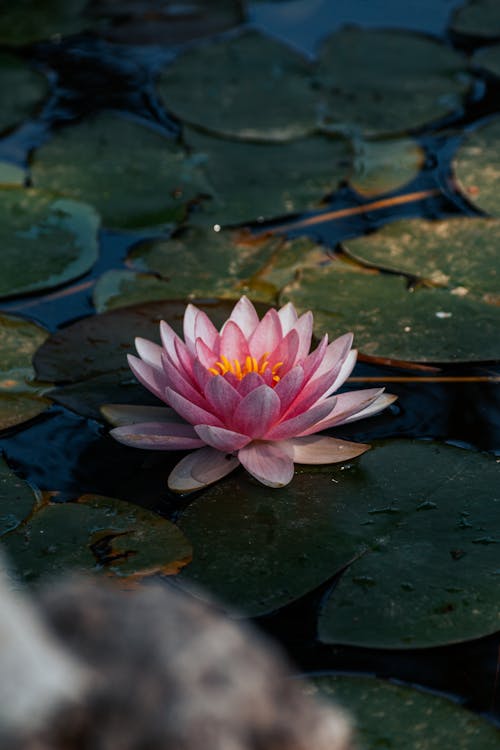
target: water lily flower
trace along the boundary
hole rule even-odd
[[[259,481],[270,487],[282,487],[292,480],[295,462],[306,464],[326,464],[349,460],[363,453],[369,446],[316,434],[326,429],[378,413],[396,399],[379,388],[354,391],[333,395],[351,373],[358,354],[352,348],[352,334],[348,333],[329,343],[326,334],[315,350],[310,352],[313,324],[312,312],[299,316],[290,302],[278,310],[270,309],[260,321],[254,306],[247,297],[241,297],[219,332],[205,313],[190,303],[186,308],[183,324],[184,341],[164,321],[160,325],[162,346],[142,338],[135,340],[138,357],[129,355],[129,364],[137,379],[168,406],[156,407],[118,405],[103,407],[103,413],[116,427],[110,433],[115,439],[127,445],[154,450],[195,450],[180,461],[170,474],[168,484],[173,491],[189,492],[203,487],[225,476],[240,464]]]

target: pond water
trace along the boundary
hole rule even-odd
[[[0,533],[19,575],[28,581],[76,565],[126,576],[151,566],[177,585],[202,584],[246,614],[281,643],[304,673],[367,674],[443,693],[494,723],[499,723],[498,666],[500,662],[497,460],[500,445],[498,248],[500,235],[499,169],[500,14],[494,3],[478,3],[480,14],[456,0],[430,2],[291,0],[247,3],[124,3],[32,3],[31,9],[0,11],[0,83],[8,103],[0,140],[0,192],[4,261],[0,260],[0,443],[5,481]],[[98,407],[106,403],[155,403],[129,376],[124,359],[137,334],[155,338],[160,317],[179,327],[184,301],[194,298],[220,323],[242,292],[264,307],[292,301],[300,310],[312,309],[320,331],[335,336],[352,329],[361,355],[346,389],[385,387],[399,399],[377,417],[337,428],[333,436],[374,445],[364,458],[333,467],[299,467],[289,488],[269,491],[238,473],[199,493],[179,498],[167,489],[166,478],[180,455],[136,450],[114,443]],[[171,521],[148,546],[148,519],[86,495],[112,497]],[[35,487],[42,508],[32,517],[12,502],[21,492],[16,477]],[[114,547],[125,517],[140,530],[130,543]],[[112,532],[101,535],[112,514]]]

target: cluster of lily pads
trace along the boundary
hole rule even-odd
[[[478,362],[498,359],[496,340],[500,320],[496,255],[500,237],[499,121],[493,118],[468,131],[457,148],[445,191],[459,191],[471,205],[470,217],[396,220],[371,234],[345,239],[342,254],[329,253],[311,232],[286,233],[301,213],[328,218],[328,196],[347,183],[359,204],[411,190],[427,160],[418,129],[431,127],[447,137],[448,117],[461,108],[479,80],[500,78],[500,43],[491,35],[499,9],[495,0],[475,0],[453,15],[451,30],[458,38],[470,36],[479,48],[470,57],[442,42],[412,33],[345,29],[327,37],[313,62],[260,30],[241,30],[192,44],[152,74],[155,102],[179,122],[179,138],[173,139],[158,125],[112,110],[63,124],[33,150],[29,163],[0,161],[0,301],[69,285],[92,271],[100,252],[101,227],[131,238],[124,268],[108,270],[92,286],[94,314],[51,333],[38,324],[10,314],[0,314],[0,430],[15,428],[57,404],[97,421],[104,403],[154,404],[153,398],[136,383],[125,362],[135,336],[157,340],[160,318],[178,330],[187,299],[204,298],[200,305],[219,326],[242,293],[266,307],[292,301],[299,311],[314,310],[317,334],[355,332],[355,343],[365,355],[423,363]],[[201,492],[173,522],[119,499],[86,494],[61,503],[57,493],[28,487],[0,458],[0,538],[20,575],[27,581],[73,567],[97,570],[129,583],[154,574],[177,574],[179,582],[201,584],[246,615],[259,616],[282,608],[344,571],[335,589],[325,597],[317,620],[321,643],[397,649],[437,646],[487,635],[499,629],[500,577],[495,553],[500,510],[491,497],[498,467],[494,458],[435,443],[398,440],[382,442],[354,462],[336,466],[299,468],[292,484],[275,494],[240,472]],[[136,3],[126,3],[118,20],[113,2],[75,1],[44,3],[43,22],[34,1],[4,12],[0,42],[21,45],[84,31],[131,43],[168,42],[168,8],[153,29],[145,12],[138,23]],[[7,135],[39,115],[52,92],[43,66],[32,64],[13,47],[0,55],[0,89],[8,93],[0,114],[0,131]],[[495,747],[490,728],[454,708],[449,719],[466,747]],[[243,20],[235,2],[218,2],[210,33],[236,27]],[[325,688],[373,698],[374,689],[337,678]],[[283,231],[258,231],[259,223],[280,217]],[[431,699],[439,718],[447,712]],[[438,736],[429,724],[425,736]]]

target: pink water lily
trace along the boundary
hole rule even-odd
[[[138,380],[168,406],[150,407],[120,405],[104,407],[103,412],[116,427],[110,433],[115,439],[127,445],[154,450],[195,450],[177,464],[167,481],[173,491],[188,492],[202,488],[226,475],[240,464],[259,481],[270,487],[282,487],[292,480],[295,462],[306,464],[326,464],[352,459],[367,450],[369,446],[316,434],[325,429],[376,414],[396,399],[381,389],[366,389],[333,395],[351,373],[356,360],[356,350],[351,349],[353,335],[348,333],[329,343],[326,334],[315,350],[310,352],[313,324],[312,312],[299,316],[290,302],[279,310],[270,309],[260,321],[252,303],[243,296],[235,306],[229,318],[219,332],[205,313],[191,304],[186,307],[183,324],[184,341],[163,320],[160,325],[162,346],[140,337],[135,342],[139,357],[129,356],[130,367]]]

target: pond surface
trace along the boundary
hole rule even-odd
[[[456,1],[417,3],[284,0],[280,2],[136,3],[93,2],[33,3],[31,9],[2,11],[0,82],[8,105],[0,127],[0,204],[4,260],[0,260],[0,427],[2,509],[0,533],[20,577],[35,583],[39,575],[81,566],[128,578],[153,570],[177,585],[201,584],[250,617],[284,646],[302,671],[374,675],[445,694],[494,723],[499,722],[498,667],[500,656],[500,557],[498,553],[499,356],[500,132],[500,14],[490,2],[478,3],[480,14]],[[113,441],[99,408],[106,403],[156,403],[130,376],[124,359],[136,335],[156,339],[161,317],[179,328],[185,301],[195,298],[219,325],[243,292],[263,309],[288,302],[315,314],[315,334],[334,337],[352,329],[361,354],[346,389],[385,387],[399,399],[379,416],[338,428],[332,436],[374,445],[366,456],[335,467],[300,467],[287,489],[269,491],[239,472],[194,495],[180,498],[167,490],[166,478],[180,455],[130,449]]]

